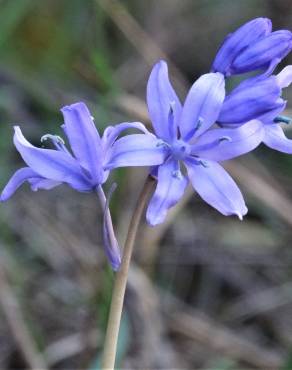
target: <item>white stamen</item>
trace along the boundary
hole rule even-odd
[[[46,134],[42,136],[40,140],[42,143],[47,140],[49,139],[53,141],[54,142],[60,143],[64,145],[65,145],[65,143],[64,141],[60,136],[56,135],[48,134]]]

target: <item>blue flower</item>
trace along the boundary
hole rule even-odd
[[[150,165],[156,165],[152,171],[157,177],[157,187],[147,209],[147,220],[151,226],[163,222],[169,208],[175,205],[183,195],[189,181],[200,196],[209,204],[225,215],[236,214],[240,219],[248,212],[241,192],[231,177],[217,162],[237,157],[254,149],[262,141],[262,126],[260,122],[254,120],[237,129],[211,128],[218,118],[225,96],[224,76],[220,73],[211,73],[201,76],[192,86],[182,106],[168,78],[167,64],[163,60],[154,66],[149,79],[147,89],[147,100],[149,112],[156,135],[148,133],[137,135],[130,135],[117,140],[112,148],[111,160],[108,164],[109,168],[133,165],[141,166]]]
[[[270,20],[266,18],[257,18],[246,23],[234,32],[227,36],[216,55],[212,68],[212,72],[220,72],[227,76],[244,73],[261,69],[268,69],[273,70],[278,63],[289,53],[292,47],[292,33],[287,30],[283,30],[272,32],[272,25]]]
[[[115,270],[119,267],[121,260],[120,251],[113,232],[111,220],[108,209],[106,209],[106,200],[101,185],[108,179],[109,171],[104,169],[109,158],[108,153],[115,140],[122,131],[129,128],[137,128],[145,132],[144,126],[139,123],[123,123],[106,129],[102,138],[100,136],[94,124],[93,120],[87,107],[84,103],[80,102],[61,108],[64,118],[63,129],[71,146],[72,154],[66,147],[63,139],[55,135],[44,135],[41,140],[43,142],[50,140],[56,149],[51,149],[39,148],[32,145],[26,140],[21,131],[20,127],[14,126],[14,144],[27,166],[17,170],[3,190],[0,199],[3,202],[9,199],[22,184],[27,181],[30,185],[33,191],[40,189],[51,189],[63,183],[81,192],[85,192],[96,191],[102,205],[105,215],[106,224],[105,237],[105,241],[109,241],[106,246],[106,252],[112,265]]]
[[[292,66],[287,66],[277,75],[268,76],[264,75],[248,79],[239,84],[225,99],[218,120],[221,125],[227,127],[237,127],[252,119],[256,119],[262,122],[265,134],[264,133],[263,141],[268,147],[285,153],[292,154],[292,140],[287,139],[279,122],[289,123],[291,120],[280,115],[286,106],[286,101],[281,97],[283,88],[289,86],[292,81]]]

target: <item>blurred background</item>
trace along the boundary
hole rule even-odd
[[[244,192],[249,211],[243,223],[233,217],[224,217],[204,203],[190,190],[161,227],[150,228],[143,224],[140,229],[130,276],[119,342],[117,367],[133,369],[292,369],[292,157],[261,147],[252,154],[225,164]],[[138,120],[149,123],[144,102],[146,82],[152,65],[161,57],[169,62],[174,84],[182,97],[195,79],[209,70],[217,49],[226,35],[251,18],[262,16],[271,18],[275,29],[292,29],[292,9],[290,0],[149,0],[145,1],[79,0],[1,0],[0,25],[0,180],[2,188],[22,162],[12,143],[13,124],[20,124],[25,136],[34,144],[40,146],[40,137],[46,133],[61,134],[62,116],[58,110],[64,105],[79,101],[87,102],[101,133],[106,124]],[[94,194],[80,194],[63,185],[51,191],[31,192],[26,184],[0,209],[0,369],[98,369],[99,365],[114,275],[105,260],[101,240],[101,211]],[[119,185],[111,204],[120,242],[124,241],[129,219],[146,174],[144,169],[124,169],[113,172],[109,183],[116,181]],[[292,103],[292,88],[287,88],[284,96]],[[292,62],[291,56],[284,61],[283,66]]]

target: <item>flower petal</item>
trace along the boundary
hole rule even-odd
[[[148,81],[147,88],[147,101],[149,113],[155,132],[159,138],[169,141],[174,137],[176,137],[176,131],[178,122],[181,112],[181,104],[168,78],[168,68],[165,61],[159,61],[153,68]],[[171,114],[173,114],[173,119],[169,119]]]
[[[148,130],[142,123],[138,122],[123,122],[125,123],[121,123],[114,126],[109,126],[106,128],[102,137],[103,150],[105,151],[109,149],[114,143],[115,141],[122,132],[129,129],[137,129],[141,131],[146,134],[151,134]]]
[[[292,47],[292,33],[287,30],[281,30],[274,32],[252,44],[243,51],[234,61],[232,65],[232,73],[243,73],[255,70],[269,67],[270,64],[274,64],[275,60],[279,62],[289,53]]]
[[[291,84],[292,80],[292,65],[288,65],[290,66],[287,66],[276,76],[278,84],[282,89],[287,87]]]
[[[38,174],[28,167],[24,167],[16,171],[7,184],[3,190],[0,197],[0,201],[4,202],[8,200],[23,183],[29,179],[34,177],[38,177]]]
[[[113,227],[112,220],[109,207],[109,202],[112,194],[116,187],[116,184],[113,184],[110,190],[110,193],[107,199],[101,186],[97,186],[97,194],[99,198],[103,211],[103,239],[105,252],[112,267],[114,271],[118,270],[121,264],[121,251],[119,245],[115,236],[114,228]]]
[[[104,168],[110,169],[119,167],[134,166],[151,166],[158,165],[164,162],[165,157],[167,154],[167,149],[163,143],[152,134],[132,134],[123,137],[116,141],[112,148],[108,152],[107,163]]]
[[[70,143],[73,152],[80,165],[86,169],[90,173],[92,180],[97,183],[101,183],[103,178],[102,161],[103,158],[101,140],[87,106],[82,101],[71,105],[61,108],[64,118],[64,129]]]
[[[268,124],[270,125],[265,125],[265,135],[263,141],[267,146],[278,151],[289,154],[292,154],[292,140],[287,138],[284,133],[283,130],[279,124]]]
[[[162,165],[158,166],[158,181],[156,189],[149,203],[146,215],[147,221],[152,227],[163,222],[166,216],[168,209],[174,206],[180,199],[183,195],[186,187],[188,183],[187,179],[180,173],[179,168],[178,162],[173,160],[169,160]]]
[[[230,75],[230,67],[235,58],[247,47],[256,41],[260,39],[265,36],[271,32],[272,25],[270,20],[266,18],[257,18],[246,23],[231,34],[227,36],[220,48],[213,63],[212,71],[216,72],[220,72],[227,75]]]
[[[242,195],[237,185],[227,172],[218,163],[210,161],[206,162],[206,167],[197,164],[197,162],[188,161],[185,162],[190,180],[194,188],[205,202],[206,202],[224,215],[236,215],[241,219],[248,212]]]
[[[263,123],[257,120],[252,120],[237,128],[223,129],[225,128],[214,129],[207,132],[201,136],[192,148],[191,154],[196,155],[202,158],[216,161],[217,162],[231,159],[249,152],[256,148],[262,141],[264,137],[264,130]]]
[[[36,191],[40,189],[49,190],[50,190],[57,186],[62,184],[63,183],[59,182],[53,180],[47,179],[40,177],[35,177],[33,178],[28,179],[29,184],[30,183],[32,192],[33,191]]]
[[[15,125],[14,143],[17,149],[28,166],[41,177],[59,182],[67,183],[72,187],[80,191],[91,191],[92,185],[83,174],[79,164],[71,155],[63,151],[59,151],[55,150],[38,148],[31,145],[24,137],[19,127]]]
[[[211,126],[213,125],[218,117],[225,95],[225,87],[224,76],[220,73],[210,73],[202,76],[193,84],[186,98],[181,117],[179,129],[183,139],[186,141],[199,136]]]

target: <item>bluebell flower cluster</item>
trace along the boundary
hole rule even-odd
[[[111,155],[110,168],[133,165],[158,165],[153,171],[157,178],[157,187],[147,209],[147,221],[153,226],[163,222],[168,209],[176,204],[183,195],[189,181],[200,196],[208,203],[225,215],[237,214],[240,219],[247,211],[242,194],[233,180],[218,162],[236,157],[252,150],[259,145],[263,137],[262,124],[256,120],[252,120],[238,128],[212,128],[219,115],[225,98],[225,87],[224,76],[220,73],[209,73],[202,76],[193,84],[182,106],[168,79],[168,72],[166,63],[162,61],[154,66],[148,82],[147,93],[147,100],[149,112],[156,135],[150,134],[144,134],[130,135],[117,140],[112,149]],[[143,145],[136,145],[139,141]]]
[[[195,81],[182,104],[170,82],[166,61],[160,61],[154,65],[147,84],[147,105],[154,132],[150,132],[141,122],[127,122],[107,127],[101,138],[85,103],[76,103],[62,108],[64,119],[63,130],[72,150],[67,149],[62,138],[54,135],[44,135],[42,141],[50,140],[56,149],[38,148],[30,144],[24,137],[19,127],[15,127],[14,144],[27,166],[16,171],[2,192],[0,200],[5,201],[11,197],[20,185],[27,181],[33,190],[50,189],[64,183],[81,192],[96,191],[104,211],[104,228],[106,253],[113,268],[117,271],[121,262],[120,250],[114,235],[108,204],[102,186],[108,178],[110,171],[118,167],[141,166],[151,166],[150,173],[157,181],[156,188],[147,208],[146,217],[149,224],[154,226],[163,222],[169,209],[181,199],[189,182],[204,201],[225,215],[237,215],[241,220],[248,211],[240,190],[234,181],[220,163],[252,151],[262,143],[271,148],[288,154],[292,154],[292,142],[284,134],[281,123],[289,123],[290,119],[282,115],[287,103],[282,97],[282,89],[288,87],[292,81],[292,66],[287,66],[277,74],[273,74],[276,67],[292,49],[292,33],[286,30],[272,31],[271,20],[264,18],[257,18],[247,23],[226,37],[215,58],[210,72],[205,74]],[[246,78],[236,87],[226,95],[225,81],[233,75],[246,73],[253,72],[253,76]],[[139,133],[120,136],[125,130],[130,128],[138,129]]]
[[[3,190],[0,198],[2,202],[7,201],[24,182],[28,182],[33,190],[44,189],[48,190],[65,183],[79,192],[97,192],[104,214],[104,233],[105,251],[114,270],[119,268],[121,261],[120,249],[114,234],[109,210],[105,208],[107,204],[102,185],[106,182],[110,171],[106,169],[108,154],[115,140],[125,129],[134,128],[146,132],[145,127],[139,122],[123,123],[107,127],[102,137],[98,133],[92,117],[86,105],[80,102],[62,108],[64,122],[62,128],[70,144],[71,152],[66,148],[64,140],[59,136],[48,134],[41,138],[41,142],[51,141],[55,149],[38,148],[29,143],[22,134],[20,127],[14,126],[14,144],[27,166],[17,170]]]

